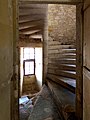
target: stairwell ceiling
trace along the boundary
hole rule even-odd
[[[44,28],[44,25],[46,14],[47,5],[45,4],[31,4],[28,2],[29,3],[25,2],[19,2],[19,39],[22,40],[24,39],[25,41],[25,39],[28,40],[26,39],[31,40],[32,38],[32,42],[34,40],[35,42],[35,40],[37,41],[42,39],[43,32]]]

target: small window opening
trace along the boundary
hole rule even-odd
[[[23,59],[24,70],[24,76],[33,75],[35,75],[35,48],[25,48],[24,47],[23,52],[24,56],[23,54],[24,58],[23,57],[24,61]]]

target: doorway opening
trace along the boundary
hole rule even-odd
[[[35,98],[37,94],[38,94],[41,89],[42,85],[42,47],[20,47],[20,91],[19,106],[20,119],[25,119],[31,111],[32,109],[36,98]],[[26,110],[26,114],[24,114],[25,110]],[[27,108],[27,110],[25,109]]]
[[[25,47],[21,47],[20,50],[20,93],[21,97],[23,95],[27,95],[31,93],[32,94],[37,93],[40,89],[42,86],[42,48]]]
[[[27,104],[27,101],[29,101],[30,109],[29,109],[31,113],[31,111],[33,106],[31,98],[32,98],[34,94],[34,99],[37,93],[39,92],[42,86],[42,83],[46,82],[45,79],[48,79],[48,81],[56,83],[64,88],[68,91],[72,92],[73,95],[72,95],[74,99],[71,99],[71,103],[74,103],[74,111],[75,113],[76,101],[76,97],[75,99],[76,91],[76,61],[77,55],[76,51],[77,47],[76,34],[76,5],[71,5],[49,4],[32,4],[28,2],[21,1],[19,4],[19,37],[20,57],[20,106],[22,110],[22,105]],[[34,91],[34,85],[33,87],[34,82],[36,85],[37,83],[38,89],[35,88],[36,91]],[[20,119],[24,119],[22,117],[22,112],[20,118]]]

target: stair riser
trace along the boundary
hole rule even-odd
[[[74,94],[69,93],[68,95],[67,92],[68,94],[68,90],[67,89],[63,89],[61,86],[61,88],[59,87],[61,92],[58,94],[56,90],[58,89],[54,88],[56,89],[53,89],[52,82],[51,82],[47,80],[48,82],[47,81],[48,86],[51,91],[53,97],[57,106],[59,111],[64,118],[62,119],[64,120],[68,120],[68,116],[71,115],[72,115],[73,118],[72,119],[75,120],[77,119],[73,119],[75,118],[75,114],[73,116],[73,113],[75,113],[75,97]],[[68,99],[68,100],[73,102],[69,103],[68,102],[65,104],[63,101]],[[68,111],[66,111],[65,107],[66,108],[67,105],[68,107],[72,109],[70,109],[71,111],[66,110]]]
[[[57,75],[61,76],[59,75],[70,78],[74,78],[75,79],[76,78],[76,74],[66,72],[58,70],[56,70],[48,69],[48,73],[56,75]]]
[[[53,63],[64,64],[74,64],[75,65],[76,64],[76,60],[61,60],[49,59],[49,63]]]
[[[58,59],[62,59],[60,58],[67,59],[71,59],[69,58],[74,59],[76,59],[76,55],[64,55],[60,54],[62,55],[53,55],[55,56],[51,55],[47,58],[52,59],[57,58]]]
[[[48,79],[59,84],[67,89],[72,92],[75,93],[75,88],[72,86],[64,82],[61,82],[63,81],[56,78],[51,77],[48,75],[47,74],[47,79]]]
[[[48,65],[48,69],[61,70],[67,70],[72,71],[76,71],[76,68],[71,66],[67,66],[59,65],[60,66],[56,65],[58,66]]]
[[[76,49],[75,45],[62,45],[58,42],[60,41],[48,41],[49,46],[48,50],[54,50],[59,48],[59,50],[62,49]]]
[[[48,54],[59,53],[63,54],[64,53],[76,53],[76,50],[74,49],[59,49],[53,50],[53,49],[49,51],[48,50]]]

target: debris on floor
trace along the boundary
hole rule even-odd
[[[27,96],[25,96],[21,97],[20,102],[21,103],[20,106],[20,120],[62,120],[59,115],[58,112],[57,107],[54,102],[50,91],[46,85],[43,85],[42,89],[40,90],[41,91],[35,94],[30,94]]]
[[[28,120],[28,118],[33,108],[33,104],[31,99],[30,99],[26,96],[21,96],[23,97],[19,98],[19,110],[20,120]]]

